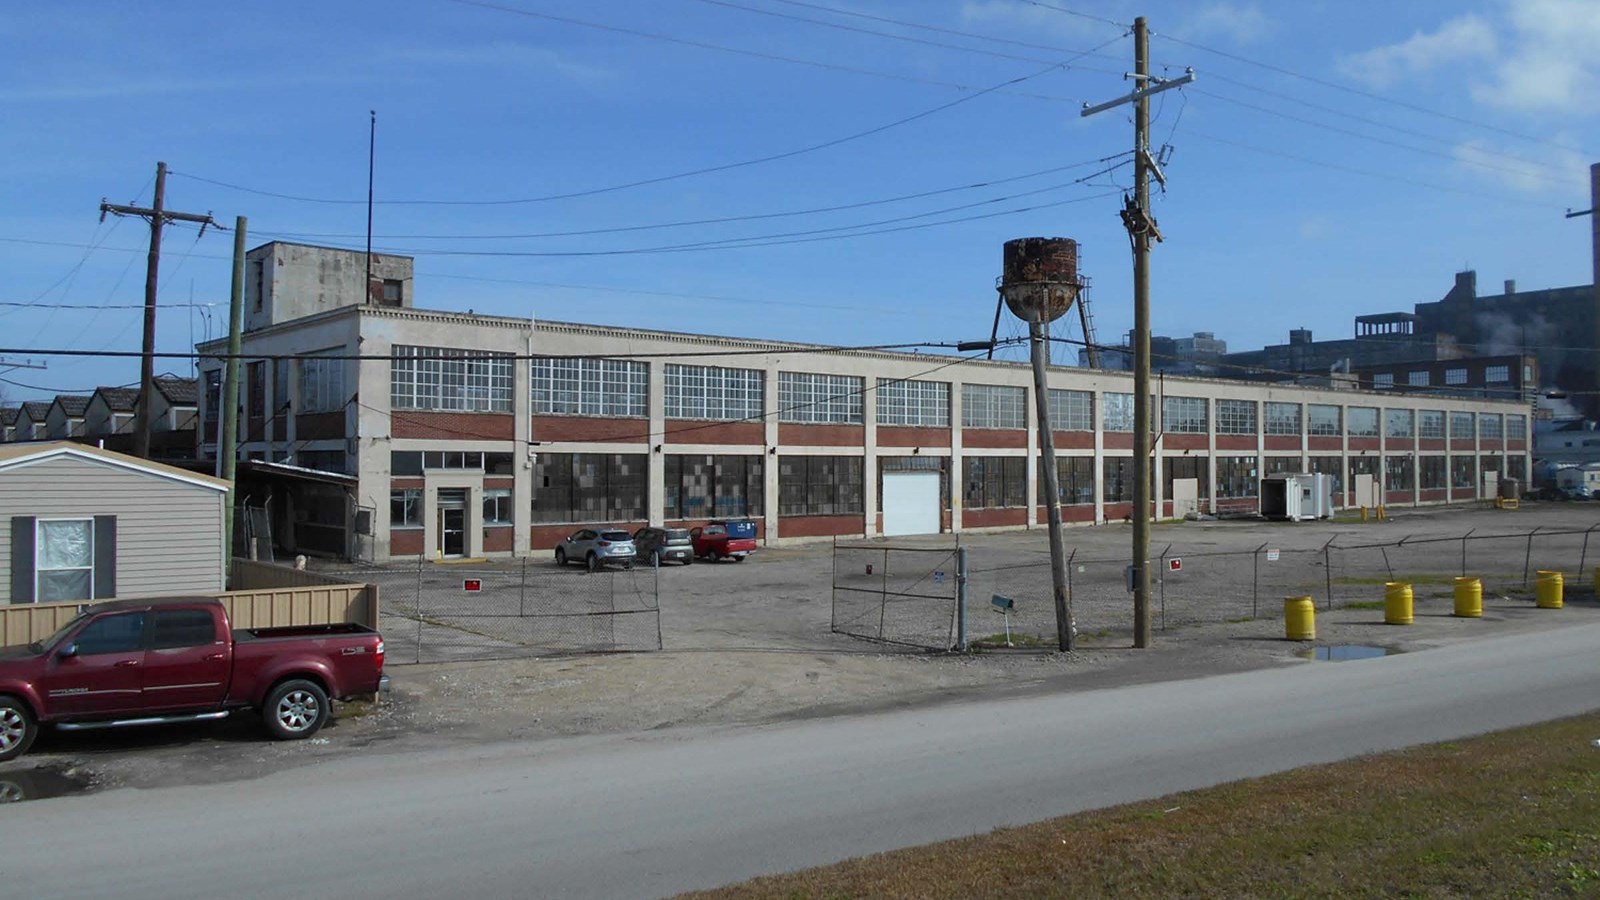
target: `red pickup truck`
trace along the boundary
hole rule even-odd
[[[757,526],[754,521],[746,519],[729,520],[713,520],[705,526],[692,529],[690,533],[694,555],[715,562],[723,558],[730,558],[739,562],[757,550]]]
[[[42,723],[69,730],[224,719],[233,709],[251,707],[260,711],[269,734],[278,739],[301,739],[316,733],[330,717],[330,696],[339,699],[387,690],[383,641],[377,631],[352,623],[233,631],[223,604],[211,597],[191,600],[115,601],[90,606],[47,639],[24,646],[0,648],[0,762],[26,752]]]

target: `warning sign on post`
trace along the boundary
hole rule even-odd
[[[1270,562],[1278,561],[1280,558],[1280,549],[1267,549],[1267,560]]]

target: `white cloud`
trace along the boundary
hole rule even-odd
[[[1273,25],[1259,7],[1253,4],[1245,5],[1226,2],[1217,2],[1204,7],[1184,21],[1178,31],[1185,37],[1200,40],[1222,37],[1237,44],[1248,44],[1259,40],[1271,33]]]
[[[1600,62],[1595,53],[1600,44],[1600,3],[1595,0],[1516,0],[1508,5],[1508,18],[1514,35],[1509,53],[1497,60],[1490,82],[1473,86],[1472,97],[1481,103],[1524,112],[1593,112],[1593,96],[1600,87]]]
[[[1448,21],[1433,33],[1418,32],[1405,41],[1379,47],[1345,57],[1338,62],[1339,69],[1348,76],[1377,87],[1386,87],[1404,77],[1429,71],[1445,65],[1494,55],[1497,48],[1495,32],[1488,22],[1476,15],[1467,15]]]
[[[1523,193],[1566,195],[1580,198],[1587,194],[1587,163],[1578,152],[1554,148],[1529,151],[1526,144],[1519,144],[1512,148],[1504,148],[1482,139],[1473,139],[1454,146],[1452,152],[1462,172],[1480,180],[1492,180]],[[1570,135],[1558,134],[1552,140],[1557,143],[1571,143]]]

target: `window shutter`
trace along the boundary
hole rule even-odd
[[[10,561],[11,565],[10,602],[14,604],[35,602],[34,584],[35,538],[35,516],[12,516],[11,524]]]
[[[116,597],[116,538],[117,532],[115,516],[95,516],[94,521],[94,559],[93,589],[94,600]]]

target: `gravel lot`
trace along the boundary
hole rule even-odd
[[[830,633],[833,558],[829,544],[762,550],[749,560],[661,570],[662,652],[551,657],[389,666],[396,691],[378,704],[343,704],[335,721],[311,742],[276,743],[265,740],[254,717],[242,713],[224,724],[76,734],[44,733],[30,755],[0,768],[0,775],[46,768],[101,786],[149,787],[244,778],[360,752],[395,752],[508,739],[637,731],[689,725],[753,723],[1039,691],[1080,690],[1301,663],[1312,644],[1283,641],[1282,600],[1290,586],[1304,586],[1318,601],[1318,645],[1360,644],[1401,652],[1514,631],[1550,628],[1600,618],[1592,571],[1600,562],[1600,539],[1579,576],[1580,538],[1540,541],[1530,557],[1525,539],[1478,540],[1478,536],[1589,528],[1599,522],[1600,504],[1528,504],[1518,511],[1459,509],[1397,512],[1385,523],[1190,522],[1156,527],[1154,551],[1170,543],[1186,562],[1166,585],[1166,625],[1148,651],[1131,650],[1131,599],[1121,588],[1121,564],[1131,534],[1124,524],[1068,530],[1078,560],[1106,560],[1074,575],[1079,651],[1068,656],[1036,649],[990,649],[964,656],[929,654]],[[1458,537],[1477,529],[1468,547],[1469,570],[1486,575],[1483,619],[1454,619],[1448,583],[1418,579],[1415,625],[1384,626],[1382,610],[1347,606],[1327,611],[1320,548],[1332,537],[1338,546],[1407,540],[1407,547],[1388,552],[1396,574],[1455,575],[1461,561],[1461,542],[1409,545],[1430,537]],[[1002,587],[1017,595],[1019,633],[1053,635],[1045,536],[1043,532],[962,536],[974,573],[970,635],[977,639],[1002,631],[1000,617],[987,610],[989,593]],[[1340,603],[1382,601],[1386,567],[1375,551],[1360,551],[1334,567]],[[1564,611],[1536,610],[1519,581],[1525,559],[1534,568],[1563,568],[1568,578]],[[1250,618],[1251,552],[1265,544],[1281,550],[1280,567],[1257,588],[1259,618]],[[949,603],[929,602],[930,635],[949,633]],[[946,546],[949,537],[896,540],[896,545]],[[1247,551],[1207,565],[1207,553]]]

